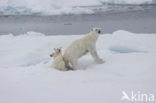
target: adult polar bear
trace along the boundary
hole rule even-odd
[[[101,59],[99,57],[96,50],[96,42],[98,38],[98,37],[101,32],[100,28],[94,28],[89,32],[91,33],[89,33],[83,37],[77,40],[76,40],[69,45],[69,46],[65,51],[64,55],[63,56],[65,63],[66,67],[70,67],[69,63],[70,64],[73,66],[71,68],[75,70],[75,68],[76,70],[78,66],[77,65],[77,61],[80,57],[84,55],[88,52],[90,52],[90,53],[96,62],[100,64],[105,62]]]

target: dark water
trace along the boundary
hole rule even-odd
[[[136,33],[155,33],[156,35],[156,8],[152,8],[152,9],[139,10],[129,11],[103,12],[99,11],[93,14],[70,15],[61,15],[49,16],[29,15],[12,15],[0,16],[0,35],[12,33],[16,35],[25,33],[29,31],[41,32],[47,35],[70,35],[83,34],[89,32],[92,27],[99,27],[103,29],[103,33],[111,33],[117,30],[125,30]]]

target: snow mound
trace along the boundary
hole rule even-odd
[[[125,47],[117,46],[113,46],[109,48],[109,50],[115,53],[136,53],[139,52],[137,53],[142,52],[144,51],[140,51],[135,49]]]

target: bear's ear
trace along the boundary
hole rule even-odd
[[[54,49],[55,53],[57,50],[55,47]]]
[[[58,52],[61,52],[61,49],[58,49]]]
[[[60,47],[58,49],[60,53],[62,51],[62,47]]]

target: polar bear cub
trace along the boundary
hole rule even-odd
[[[61,48],[57,48],[56,50],[54,47],[54,54],[53,52],[50,56],[54,58],[54,60],[52,64],[52,67],[56,69],[64,71],[68,70],[65,66],[65,61],[64,63],[63,57],[61,52]]]
[[[89,52],[97,63],[102,64],[100,63],[104,63],[105,62],[101,59],[99,57],[96,50],[96,42],[100,33],[101,33],[101,29],[99,28],[93,28],[90,32],[83,37],[77,40],[76,40],[69,45],[65,51],[64,56],[63,54],[64,60],[66,67],[69,67],[71,64],[72,68],[71,66],[72,69],[77,69],[77,60],[82,56]]]

